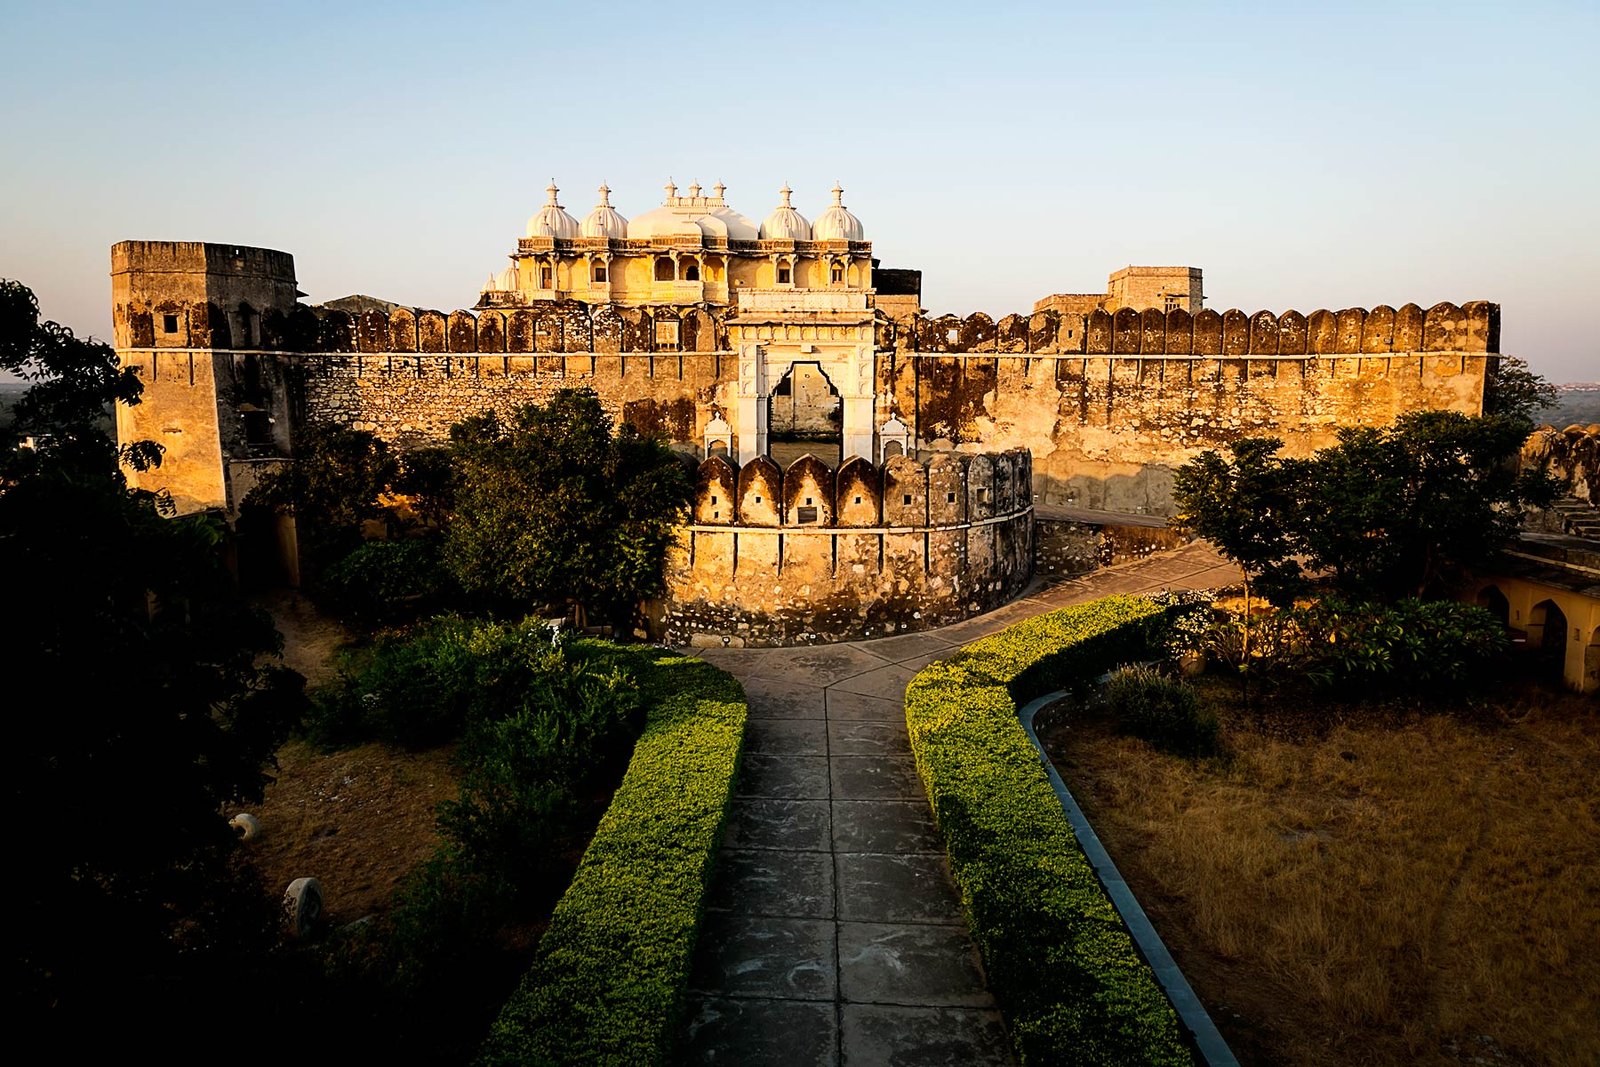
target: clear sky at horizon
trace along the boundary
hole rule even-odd
[[[1053,291],[1100,291],[1110,271],[1130,263],[1202,266],[1208,306],[1274,310],[1489,299],[1503,304],[1503,347],[1555,381],[1600,379],[1593,292],[1600,286],[1600,4],[1079,4],[539,5],[506,3],[44,4],[0,0],[0,273],[34,287],[45,314],[83,333],[110,335],[109,245],[130,238],[238,242],[290,251],[311,301],[361,292],[423,307],[471,306],[487,273],[501,268],[553,176],[568,210],[581,219],[604,179],[627,217],[659,204],[665,180],[727,183],[730,204],[759,222],[787,180],[803,213],[814,218],[837,178],[884,266],[921,268],[930,311],[1010,313]]]

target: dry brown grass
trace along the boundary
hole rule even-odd
[[[1358,717],[1293,738],[1237,713],[1224,686],[1205,691],[1223,723],[1229,758],[1197,764],[1164,755],[1093,720],[1054,726],[1048,739],[1063,775],[1242,1060],[1255,1063],[1600,1063],[1600,818],[1594,789],[1600,777],[1600,719],[1591,700],[1553,697],[1515,722],[1435,714],[1372,722]]]

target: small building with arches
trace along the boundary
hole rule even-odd
[[[1521,654],[1537,661],[1536,669],[1550,681],[1559,680],[1567,688],[1580,693],[1600,693],[1600,543],[1592,539],[1555,535],[1527,534],[1503,556],[1504,565],[1496,575],[1480,577],[1464,597],[1494,613],[1513,635],[1513,643]]]

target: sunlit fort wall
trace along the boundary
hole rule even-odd
[[[677,639],[799,640],[797,634],[881,633],[970,615],[1010,596],[1032,573],[1033,504],[1170,516],[1173,470],[1202,450],[1264,432],[1283,438],[1288,455],[1308,456],[1347,425],[1384,425],[1404,411],[1433,408],[1477,413],[1498,347],[1499,307],[1485,302],[1278,313],[1204,310],[1197,270],[1140,267],[1117,273],[1105,298],[1057,294],[1026,315],[923,315],[916,272],[867,269],[867,242],[843,240],[720,242],[726,268],[701,250],[694,264],[704,281],[648,281],[631,298],[645,300],[658,289],[670,303],[589,302],[486,291],[475,310],[312,308],[298,301],[292,256],[264,249],[180,242],[121,242],[111,251],[117,348],[148,385],[143,404],[118,412],[119,435],[162,443],[167,460],[140,483],[169,491],[182,511],[216,507],[233,515],[261,469],[291,456],[295,427],[322,421],[366,429],[402,448],[443,440],[451,424],[486,409],[504,413],[568,387],[593,387],[613,418],[661,435],[698,461],[715,452],[743,477],[778,450],[777,399],[809,379],[832,391],[837,432],[829,444],[791,446],[825,457],[811,476],[837,504],[846,470],[881,489],[870,525],[831,520],[750,522],[741,495],[735,526],[697,516],[672,566],[672,601],[661,622]],[[1006,479],[1013,512],[977,515],[971,479],[979,453],[1023,453],[1024,486]],[[927,514],[917,523],[896,516],[886,489],[897,453],[910,454],[925,483],[958,471],[961,486],[923,496]],[[1151,271],[1169,293],[1162,308],[1117,307],[1118,294],[1152,287]],[[742,290],[734,268],[743,248],[767,273]],[[664,239],[609,242],[666,263]],[[532,263],[562,241],[521,239],[518,254]],[[812,277],[822,288],[770,288],[773,279]],[[785,455],[772,489],[786,493],[794,474]],[[722,284],[725,303],[683,302]],[[769,264],[789,262],[794,275],[772,275]],[[944,511],[953,492],[965,518]]]

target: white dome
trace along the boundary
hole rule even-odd
[[[627,225],[627,237],[637,239],[664,236],[687,236],[698,240],[704,237],[704,232],[693,220],[664,205],[634,217]]]
[[[628,235],[628,220],[613,209],[609,202],[609,187],[603,184],[599,188],[601,200],[581,224],[580,230],[583,237],[592,238],[623,239]]]
[[[761,239],[782,240],[809,240],[811,235],[811,224],[789,203],[792,191],[787,185],[779,191],[783,201],[767,218],[760,227],[759,235]]]
[[[725,187],[719,184],[715,197],[701,197],[699,185],[691,185],[689,197],[677,196],[677,187],[670,182],[666,185],[667,195],[662,206],[637,216],[627,224],[627,237],[634,239],[647,239],[653,237],[687,237],[699,240],[708,237],[735,240],[757,240],[760,230],[752,220],[726,206],[721,194]]]
[[[561,207],[557,200],[558,187],[553,183],[546,189],[549,199],[545,206],[527,221],[526,237],[543,237],[569,239],[579,236],[579,223]]]
[[[833,205],[821,214],[812,227],[812,238],[817,241],[838,240],[860,241],[865,240],[862,223],[842,205],[842,187],[836,184],[831,191],[834,197]]]
[[[519,289],[518,271],[513,265],[505,269],[494,278],[492,288],[497,291],[511,292]]]

